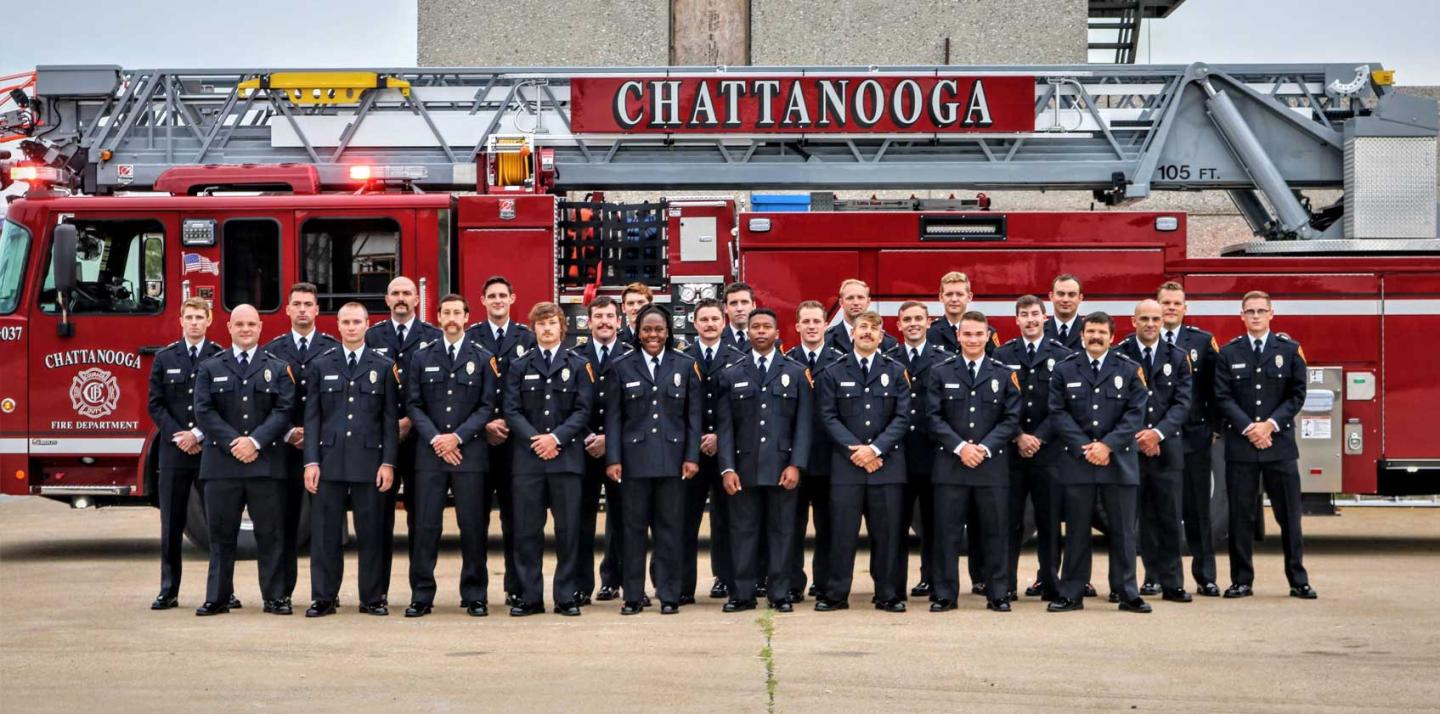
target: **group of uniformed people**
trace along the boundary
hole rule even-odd
[[[784,613],[811,596],[818,612],[848,608],[863,518],[868,536],[874,607],[903,613],[908,597],[928,597],[932,613],[958,607],[962,542],[972,591],[1001,613],[1023,594],[1044,599],[1052,612],[1081,609],[1091,595],[1091,523],[1102,512],[1108,537],[1110,601],[1126,611],[1151,612],[1142,594],[1189,603],[1180,553],[1188,544],[1197,593],[1220,596],[1209,527],[1211,440],[1223,434],[1231,527],[1229,599],[1252,595],[1254,524],[1263,485],[1279,522],[1291,596],[1315,598],[1302,562],[1295,418],[1305,396],[1306,366],[1299,344],[1270,328],[1271,298],[1258,290],[1241,300],[1246,332],[1221,349],[1210,334],[1185,322],[1184,287],[1170,281],[1133,309],[1133,334],[1116,344],[1117,321],[1101,311],[1082,316],[1081,280],[1065,273],[1052,280],[1049,303],[1029,294],[1014,303],[1019,336],[1001,346],[987,316],[972,309],[969,277],[952,271],[939,281],[943,314],[932,321],[925,302],[906,302],[898,309],[899,339],[886,333],[864,282],[850,278],[839,286],[840,320],[831,327],[821,302],[801,302],[794,317],[800,344],[782,352],[779,317],[742,282],[694,306],[695,339],[681,349],[668,314],[641,283],[627,286],[619,303],[603,295],[587,305],[587,335],[567,339],[565,314],[552,302],[535,304],[526,326],[510,319],[514,288],[498,275],[484,283],[486,319],[471,325],[468,300],[452,293],[439,299],[434,326],[419,320],[416,284],[401,276],[387,287],[388,318],[372,324],[364,305],[347,302],[337,313],[339,340],[316,331],[317,288],[305,282],[292,286],[286,308],[291,330],[262,346],[260,314],[247,304],[231,310],[228,349],[207,340],[209,305],[191,298],[181,306],[182,339],[157,354],[151,374],[150,411],[160,431],[161,589],[151,608],[176,608],[181,574],[180,544],[192,485],[204,500],[211,554],[203,616],[239,609],[232,578],[241,517],[247,509],[254,526],[264,611],[291,615],[301,510],[310,510],[311,618],[334,614],[340,598],[347,510],[353,512],[359,556],[359,611],[387,615],[397,498],[403,498],[409,536],[410,618],[432,612],[444,506],[453,499],[461,543],[460,604],[472,616],[488,615],[487,539],[492,505],[500,508],[506,604],[512,617],[545,612],[543,558],[546,518],[552,519],[557,562],[549,598],[555,613],[575,617],[594,600],[622,600],[622,615],[638,614],[658,600],[663,615],[697,601],[699,533],[710,505],[712,596],[729,612],[754,609],[760,600]],[[1027,503],[1036,515],[1039,571],[1022,592],[1017,569]],[[607,510],[605,552],[595,577],[596,522],[602,488]],[[920,580],[908,588],[910,530],[920,537]],[[807,573],[803,543],[813,518],[815,548]],[[1138,550],[1146,577],[1135,576]]]

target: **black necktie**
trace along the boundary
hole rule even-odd
[[[248,352],[241,352],[238,358],[239,364],[242,370],[248,367],[249,358],[248,356]]]
[[[977,374],[977,363],[974,361],[970,361],[968,364],[969,374],[970,380],[973,384],[976,378]]]
[[[495,331],[495,336],[497,347],[503,343],[504,335],[504,329],[500,328]]]
[[[869,362],[868,358],[863,358],[860,362],[863,377],[868,378],[869,368]]]
[[[302,336],[299,341],[298,346],[299,355],[303,356],[307,352],[308,348],[308,338]]]
[[[1035,355],[1035,347],[1033,343],[1027,343],[1027,363],[1033,363]]]
[[[736,340],[741,349],[743,350],[747,348],[747,340],[745,334],[742,332],[736,331]]]
[[[816,353],[812,352],[807,352],[807,360],[809,369],[813,372],[817,364],[817,360]]]
[[[348,359],[348,365],[351,373],[353,374],[357,366],[357,356],[355,352],[351,352]]]
[[[918,361],[919,353],[917,348],[912,347],[910,351],[910,364],[913,366],[916,361]]]
[[[600,360],[603,365],[608,360],[609,352],[609,347],[605,345],[601,345]]]
[[[548,350],[544,350],[542,353],[545,369],[547,373],[551,370],[552,364],[552,353]]]
[[[1147,369],[1153,366],[1152,357],[1152,347],[1146,346],[1143,351],[1143,360]]]
[[[1067,341],[1068,335],[1068,325],[1061,324],[1059,328],[1059,337],[1061,342]]]
[[[658,356],[653,356],[651,360],[651,370],[652,382],[658,377],[658,371],[660,364],[660,360]]]
[[[1257,366],[1262,358],[1262,341],[1257,338],[1254,342],[1254,350],[1253,350],[1255,361],[1256,359]]]
[[[758,369],[762,377],[766,372],[767,366],[766,362],[766,358],[762,356],[758,361]]]
[[[704,367],[706,372],[708,373],[712,367],[713,353],[713,349],[710,347],[706,347],[704,355]]]
[[[1174,331],[1166,331],[1165,338],[1167,343],[1173,346],[1174,344]]]
[[[191,362],[193,366],[198,359],[198,346],[191,345],[189,349],[189,353]]]
[[[449,361],[453,364],[455,360],[456,354],[456,344],[450,344],[448,350]]]
[[[1097,378],[1099,377],[1100,369],[1100,361],[1097,359],[1092,359],[1091,363],[1092,371],[1093,375]]]
[[[406,330],[406,325],[397,325],[396,330],[398,338],[399,343],[403,345],[405,340]]]

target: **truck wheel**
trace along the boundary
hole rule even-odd
[[[191,496],[188,502],[188,514],[186,523],[185,534],[188,541],[197,548],[208,553],[210,548],[209,530],[201,493],[198,482],[192,489]],[[254,527],[247,510],[242,516],[240,529],[237,540],[236,560],[256,559],[258,551],[254,533]],[[299,551],[307,549],[310,533],[310,498],[302,499],[297,539]]]

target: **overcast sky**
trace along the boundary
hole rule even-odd
[[[218,10],[212,5],[191,0],[132,0],[123,3],[92,0],[50,0],[9,4],[4,15],[8,31],[0,42],[0,74],[28,70],[41,63],[109,63],[132,67],[201,67],[414,66],[417,61],[416,0],[245,0]],[[1149,23],[1139,59],[1160,63],[1378,61],[1397,72],[1397,83],[1440,85],[1440,51],[1435,48],[1440,21],[1440,0],[1297,0],[1188,0],[1169,19]]]

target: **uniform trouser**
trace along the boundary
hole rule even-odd
[[[532,606],[544,605],[543,559],[547,505],[553,518],[557,562],[552,585],[553,602],[562,606],[576,603],[580,535],[581,501],[584,476],[575,473],[541,474],[517,474],[513,476],[512,491],[515,534],[515,562],[520,589],[517,593],[524,604]]]
[[[685,483],[684,524],[683,551],[681,557],[681,594],[693,597],[697,588],[698,573],[699,536],[708,499],[710,505],[710,548],[712,573],[728,586],[734,580],[728,537],[728,499],[723,490],[716,460],[702,455],[697,475]]]
[[[410,571],[412,601],[425,604],[433,604],[437,588],[434,574],[442,532],[443,516],[447,492],[453,494],[460,536],[462,559],[460,582],[461,603],[488,601],[488,571],[486,567],[486,556],[489,516],[484,490],[488,474],[430,471],[417,471],[415,478],[416,529]]]
[[[183,567],[182,549],[187,521],[190,494],[198,476],[198,468],[164,469],[160,471],[158,484],[161,527],[161,577],[160,594],[169,597],[178,597]]]
[[[650,571],[658,599],[663,603],[679,603],[684,512],[685,480],[675,477],[641,478],[625,478],[623,587],[625,602],[640,602],[644,599],[647,550],[647,531],[654,539],[654,563]]]
[[[835,601],[845,601],[850,594],[862,515],[869,535],[871,576],[874,583],[876,602],[883,603],[899,599],[894,572],[899,560],[899,551],[902,546],[901,513],[904,490],[903,484],[868,485],[832,483],[830,489],[830,509],[832,532],[830,570],[826,584],[826,598]]]
[[[1308,584],[1308,575],[1303,563],[1303,544],[1301,526],[1301,500],[1298,468],[1295,460],[1259,462],[1226,462],[1226,473],[1230,526],[1228,538],[1232,584],[1254,585],[1253,549],[1255,525],[1261,482],[1270,500],[1275,519],[1280,528],[1286,578],[1292,588]]]
[[[1139,553],[1145,569],[1145,582],[1158,582],[1164,590],[1176,590],[1184,587],[1183,565],[1181,559],[1181,502],[1183,486],[1182,464],[1173,456],[1162,452],[1160,457],[1139,456],[1141,480],[1139,488]]]
[[[605,534],[606,540],[604,554],[599,567],[600,585],[612,588],[621,588],[624,577],[624,539],[625,535],[624,518],[624,486],[602,475],[606,514]],[[603,461],[599,472],[604,473]]]
[[[520,584],[515,568],[514,555],[514,524],[512,508],[513,499],[511,493],[513,485],[511,448],[507,442],[489,449],[489,468],[487,472],[484,494],[487,519],[490,509],[498,507],[504,566],[503,586],[507,595],[519,594]]]
[[[303,459],[299,450],[287,444],[282,447],[286,454],[286,477],[284,481],[282,552],[283,594],[285,598],[292,596],[298,581],[298,545],[301,514],[309,495],[304,486],[303,475]]]
[[[804,594],[806,587],[806,574],[804,570],[805,550],[805,539],[812,509],[815,529],[814,550],[811,562],[815,591],[823,596],[827,591],[830,560],[832,530],[830,523],[830,487],[828,475],[804,474],[800,482],[797,506],[795,511],[796,523],[792,545],[792,574],[790,580],[792,594]]]
[[[972,509],[966,519],[967,547],[967,570],[972,584],[988,583],[985,569],[981,566],[984,560],[984,550],[980,543],[980,539],[975,535],[980,533],[983,526],[977,519],[978,517]]]
[[[901,514],[902,521],[901,530],[903,536],[900,558],[896,568],[897,580],[895,586],[900,598],[905,599],[908,593],[909,546],[908,535],[913,525],[919,542],[920,564],[919,581],[933,582],[932,559],[934,553],[936,533],[934,519],[933,493],[929,473],[909,473],[905,486]],[[917,509],[919,513],[918,524],[915,518]]]
[[[733,554],[734,578],[730,591],[731,600],[741,602],[754,601],[759,578],[766,578],[768,599],[776,603],[788,601],[791,591],[790,577],[794,569],[791,560],[793,556],[796,518],[794,512],[799,502],[798,489],[786,489],[779,486],[749,486],[727,498],[728,502],[730,535],[729,542]]]
[[[1206,446],[1192,450],[1187,447],[1184,455],[1182,509],[1185,541],[1191,554],[1191,573],[1197,583],[1214,583],[1217,579],[1215,551],[1211,525],[1212,471],[1212,455],[1207,431]]]
[[[415,440],[413,435],[399,444],[394,484],[386,494],[386,503],[384,507],[384,523],[382,532],[383,542],[381,579],[386,584],[390,583],[393,569],[396,511],[396,502],[403,503],[407,533],[407,556],[413,558],[413,550],[415,542],[415,510],[414,495],[416,486],[414,480],[415,454]]]
[[[1037,535],[1038,580],[1045,595],[1054,596],[1057,590],[1060,543],[1061,491],[1056,484],[1056,465],[1052,459],[1022,458],[1016,455],[1010,461],[1009,518],[1007,589],[1018,593],[1018,567],[1021,548],[1024,538],[1024,514],[1027,497],[1033,506]]]
[[[210,558],[206,602],[225,604],[234,593],[233,579],[236,547],[243,514],[248,508],[257,544],[259,581],[261,596],[267,601],[285,598],[282,560],[283,512],[286,483],[278,479],[264,478],[221,478],[202,480],[210,541]]]
[[[576,591],[585,596],[592,596],[596,587],[595,556],[599,502],[604,479],[602,468],[597,474],[592,467],[593,460],[586,458],[585,472],[581,477],[575,584]]]
[[[1109,576],[1110,591],[1119,595],[1122,601],[1139,597],[1135,571],[1136,545],[1134,529],[1138,486],[1106,484],[1063,484],[1063,509],[1065,528],[1063,563],[1058,595],[1074,602],[1082,599],[1085,585],[1090,582],[1092,566],[1092,523],[1097,497],[1108,515],[1110,527],[1108,532]]]
[[[390,504],[390,495],[379,490],[373,482],[353,482],[321,480],[312,500],[310,573],[312,600],[330,602],[337,601],[343,577],[347,500],[354,513],[354,524],[358,550],[358,591],[361,604],[374,605],[385,600],[389,584],[385,567],[385,510]]]
[[[972,582],[985,584],[987,597],[993,601],[1003,598],[1008,575],[1007,544],[1009,509],[1008,486],[985,486],[936,483],[933,487],[936,520],[934,593],[937,599],[957,600],[959,594],[958,545],[962,531],[966,531],[970,549],[979,553],[979,557],[970,554],[971,570],[979,570],[981,579]]]

